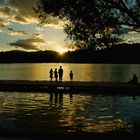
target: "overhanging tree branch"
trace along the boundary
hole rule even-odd
[[[121,31],[122,25],[125,25],[130,26],[136,28],[140,28],[140,4],[139,0],[134,0],[137,2],[137,6],[134,2],[132,6],[129,2],[124,2],[124,0],[70,0],[40,0],[40,2],[37,10],[36,11],[38,14],[42,23],[47,21],[47,16],[50,15],[56,17],[58,16],[61,19],[66,19],[69,21],[65,27],[64,31],[73,42],[81,44],[84,46],[89,47],[95,47],[97,43],[98,45],[101,44],[105,43],[107,45],[113,42],[111,41],[114,40],[120,40],[121,35]],[[99,34],[97,38],[96,35]]]

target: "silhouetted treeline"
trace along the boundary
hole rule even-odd
[[[44,51],[32,52],[18,51],[14,51],[0,52],[0,63],[39,63],[58,62],[77,63],[140,63],[140,44],[136,43],[138,44],[127,44],[113,45],[112,47],[100,50],[79,50],[71,52],[68,52],[64,55],[60,55],[59,53],[52,51]]]

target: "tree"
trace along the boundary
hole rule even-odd
[[[47,23],[47,17],[46,15],[48,14],[54,17],[58,17],[62,20],[66,20],[67,22],[64,27],[65,32],[68,36],[75,44],[77,47],[84,48],[96,48],[96,46],[105,46],[112,45],[113,43],[120,42],[122,39],[123,29],[124,27],[133,30],[138,30],[140,26],[140,1],[138,0],[40,0],[37,9],[34,9],[38,15],[42,24]]]

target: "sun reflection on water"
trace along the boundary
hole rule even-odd
[[[132,131],[133,127],[133,123],[125,119],[122,114],[120,106],[123,104],[120,101],[122,97],[118,97],[114,101],[114,97],[110,96],[104,96],[77,94],[72,95],[67,93],[66,94],[54,93],[19,93],[13,92],[15,93],[10,93],[6,92],[6,93],[0,92],[0,124],[1,128],[13,129],[17,129],[29,131],[34,132],[38,131],[39,132],[45,131],[58,132],[93,132],[104,133],[119,130]]]

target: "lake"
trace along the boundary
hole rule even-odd
[[[127,96],[119,95],[115,96],[111,95],[106,96],[101,94],[93,93],[95,92],[87,93],[73,93],[75,94],[66,93],[62,94],[58,93],[39,93],[30,92],[32,93],[24,92],[0,92],[0,130],[16,131],[27,132],[33,132],[64,133],[87,132],[93,132],[104,133],[112,131],[121,130],[132,133],[135,124],[140,125],[140,96]],[[74,74],[74,81],[113,81],[111,82],[119,81],[126,82],[131,78],[133,73],[137,73],[138,79],[140,76],[140,64],[82,64],[60,63],[28,63],[26,64],[0,64],[0,79],[3,80],[49,80],[49,72],[50,68],[55,69],[62,65],[64,72],[63,81],[69,81],[69,73],[71,69]]]
[[[140,96],[136,96],[135,98],[128,96],[109,96],[89,94],[83,93],[85,94],[79,93],[71,95],[67,93],[63,94],[51,93],[34,93],[4,92],[0,92],[0,130],[5,129],[3,130],[22,132],[29,132],[40,133],[44,132],[51,133],[65,133],[70,132],[68,133],[81,132],[93,132],[104,133],[117,130],[122,129],[127,132],[133,132],[133,124],[140,124]]]
[[[133,73],[136,73],[139,79],[140,75],[140,64],[83,64],[63,63],[22,63],[18,64],[14,63],[16,64],[0,64],[0,79],[3,80],[28,80],[49,80],[49,71],[51,67],[54,70],[56,67],[57,69],[61,66],[62,66],[64,70],[63,81],[68,81],[69,79],[69,74],[70,70],[72,70],[74,74],[74,81],[111,81],[115,82],[116,81],[125,82],[131,79]]]

